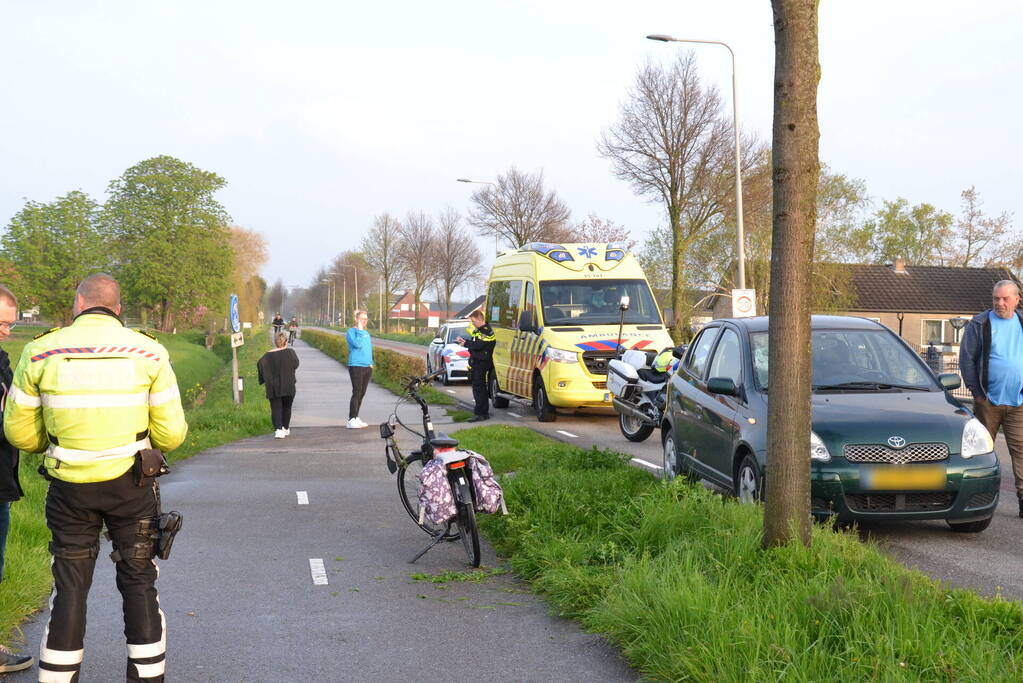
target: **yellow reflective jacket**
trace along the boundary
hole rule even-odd
[[[8,396],[3,423],[6,440],[19,449],[30,452],[47,452],[44,463],[52,477],[75,483],[107,481],[120,476],[132,466],[136,451],[154,446],[166,452],[177,448],[188,434],[177,383],[166,349],[151,337],[124,327],[116,317],[102,313],[87,313],[78,317],[70,326],[40,335],[25,347],[14,374],[13,385]]]

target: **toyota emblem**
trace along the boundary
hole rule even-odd
[[[888,438],[887,442],[892,448],[899,449],[903,448],[906,444],[906,440],[900,436],[892,436]]]

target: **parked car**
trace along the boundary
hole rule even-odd
[[[445,322],[439,329],[436,338],[428,345],[427,362],[427,369],[429,373],[442,369],[446,371],[441,377],[443,384],[448,386],[455,379],[468,379],[468,368],[469,352],[457,343],[458,337],[468,338],[467,329],[470,321],[458,319]]]
[[[980,532],[988,526],[998,501],[1000,474],[992,438],[980,422],[948,392],[960,386],[957,374],[934,375],[916,353],[890,329],[868,319],[839,316],[812,316],[813,375],[811,448],[809,453],[813,515],[820,518],[835,516],[838,521],[867,520],[944,519],[955,531]],[[662,429],[664,475],[702,478],[733,491],[743,502],[760,500],[771,465],[767,462],[768,360],[768,318],[713,320],[694,340],[668,387],[666,416]]]

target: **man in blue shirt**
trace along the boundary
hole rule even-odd
[[[965,385],[972,393],[975,405],[974,412],[994,438],[1000,426],[1006,439],[1011,458],[1019,508],[1019,516],[1023,519],[1023,314],[1019,311],[1020,293],[1017,283],[1004,279],[994,286],[992,296],[992,308],[974,317],[966,327],[960,348],[960,369]]]

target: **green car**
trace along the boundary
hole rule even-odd
[[[947,392],[960,386],[957,374],[935,377],[918,355],[890,329],[868,319],[840,316],[812,316],[813,375],[811,448],[809,454],[813,514],[820,518],[835,517],[839,521],[943,519],[957,532],[981,532],[989,525],[998,502],[1000,471],[991,436],[969,410]],[[768,365],[768,321],[767,317],[715,320],[701,330],[669,382],[662,432],[664,477],[702,478],[733,491],[743,502],[760,500],[770,468],[767,461]]]

